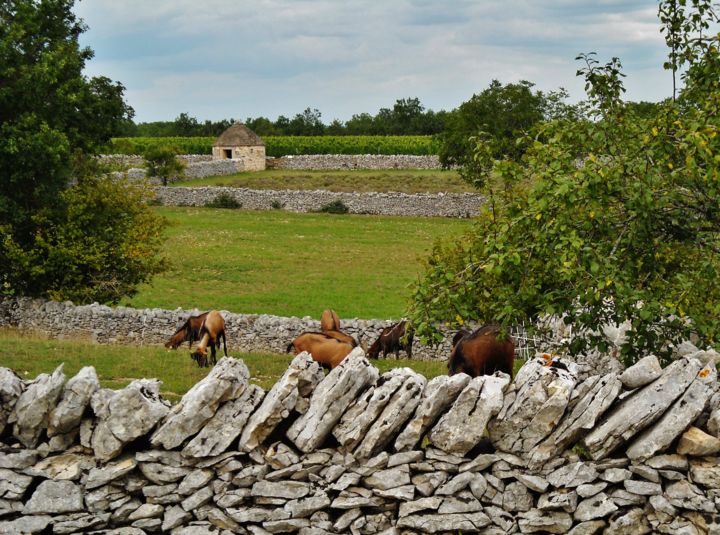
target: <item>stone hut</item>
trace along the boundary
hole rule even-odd
[[[242,123],[238,122],[231,126],[220,135],[215,142],[212,149],[213,160],[234,159],[243,161],[245,170],[250,171],[265,170],[266,166],[266,162],[265,143],[259,136]]]

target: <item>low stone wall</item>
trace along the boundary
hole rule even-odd
[[[53,338],[73,338],[84,337],[103,344],[159,345],[165,343],[178,327],[192,315],[196,315],[205,311],[191,310],[136,309],[127,307],[110,307],[96,304],[76,306],[71,303],[23,298],[0,300],[0,326],[6,326],[43,333]],[[261,314],[238,314],[222,311],[226,324],[228,348],[233,351],[285,353],[287,345],[303,331],[320,331],[320,321],[311,318],[285,317]],[[393,324],[393,320],[363,320],[342,318],[341,323],[343,331],[369,346],[384,328]],[[449,333],[445,340],[437,346],[423,346],[415,339],[413,346],[413,358],[420,360],[446,360],[450,352],[450,342],[453,334]],[[403,351],[401,358],[407,357]]]
[[[357,349],[327,376],[307,354],[299,354],[269,393],[249,383],[249,372],[242,361],[225,357],[173,407],[160,397],[158,381],[141,379],[118,391],[100,388],[94,368],[86,367],[67,382],[62,367],[28,382],[2,367],[0,375],[0,533],[86,533],[132,535],[163,532],[178,535],[297,533],[301,535],[448,533],[717,533],[720,528],[720,414],[715,367],[684,357],[662,370],[653,356],[620,374],[610,373],[580,381],[573,363],[532,358],[513,381],[505,374],[472,378],[464,374],[427,379],[406,367],[381,374]]]
[[[442,169],[438,155],[425,155],[421,156],[411,155],[293,155],[276,158],[267,158],[268,168],[300,170],[336,170],[359,169]]]
[[[348,208],[350,213],[361,214],[430,217],[475,217],[485,199],[481,194],[465,193],[410,194],[393,192],[374,193],[335,192],[316,190],[255,190],[243,188],[221,187],[195,187],[171,188],[157,187],[156,194],[158,201],[165,205],[182,206],[203,206],[220,195],[227,195],[233,197],[246,209],[261,210],[282,209],[294,212],[314,212],[335,201],[341,201]]]

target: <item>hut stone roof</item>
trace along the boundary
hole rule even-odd
[[[224,131],[216,140],[212,146],[217,147],[223,146],[225,147],[240,146],[265,146],[264,141],[244,124],[237,122]]]

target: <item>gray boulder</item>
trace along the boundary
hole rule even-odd
[[[279,380],[275,383],[263,400],[261,405],[248,420],[240,436],[240,448],[245,451],[250,451],[258,447],[283,420],[289,417],[292,412],[300,405],[307,405],[307,399],[324,376],[321,366],[313,360],[309,353],[303,352],[295,357]]]
[[[178,404],[174,406],[151,437],[150,441],[153,446],[161,446],[166,449],[172,449],[181,445],[184,441],[197,433],[205,423],[214,416],[222,402],[237,399],[248,386],[249,371],[242,361],[229,357],[225,357],[220,359],[209,374],[195,385],[186,393]]]
[[[432,379],[428,382],[423,391],[420,403],[410,421],[405,425],[395,441],[394,449],[399,452],[410,451],[418,445],[425,434],[452,405],[462,390],[466,387],[471,378],[466,374],[462,373],[451,376],[439,376]]]
[[[577,382],[577,366],[570,362],[559,362],[541,358],[529,360],[520,370],[511,388],[507,392],[502,409],[488,427],[490,438],[497,449],[525,456],[554,430],[564,413]]]
[[[23,510],[23,515],[44,514],[57,514],[84,511],[85,509],[81,488],[77,485],[70,481],[62,481],[46,480],[39,485],[26,504]]]
[[[159,391],[160,387],[160,381],[141,379],[132,382],[122,390],[116,391],[105,389],[98,390],[90,401],[96,416],[96,423],[91,435],[90,444],[97,458],[103,461],[109,460],[120,454],[124,445],[150,432],[156,425],[169,411],[169,404],[161,399]]]
[[[648,355],[626,369],[618,378],[627,389],[635,389],[646,385],[658,378],[663,373],[658,358],[654,355]]]
[[[306,453],[312,452],[324,442],[349,406],[361,392],[378,379],[380,373],[365,357],[362,349],[356,347],[337,367],[333,369],[317,387],[312,395],[308,411],[295,421],[287,432],[287,436],[296,446],[300,450]]]
[[[36,446],[43,430],[47,428],[50,414],[55,408],[62,391],[65,378],[63,371],[63,363],[56,368],[52,375],[41,374],[33,381],[19,397],[10,415],[8,422],[14,423],[13,434],[25,447],[32,448]]]
[[[681,396],[697,375],[701,368],[700,362],[694,359],[682,358],[670,364],[663,372],[662,376],[620,403],[583,440],[584,445],[594,460],[602,459],[631,438],[661,417],[677,398]]]
[[[464,455],[480,442],[486,431],[486,427],[491,418],[499,412],[503,404],[503,394],[510,381],[510,376],[501,372],[491,376],[481,376],[473,378],[462,391],[449,411],[444,414],[428,435],[430,443],[446,452]]]
[[[8,368],[4,368],[0,367],[0,432],[1,434],[4,430],[11,412],[22,393],[24,388],[23,381],[13,371]]]
[[[83,368],[65,384],[61,399],[57,406],[50,415],[48,430],[48,436],[52,437],[56,435],[65,434],[79,427],[84,413],[88,406],[93,395],[100,387],[98,378],[94,367],[88,366]]]

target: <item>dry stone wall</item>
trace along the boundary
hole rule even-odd
[[[206,311],[192,310],[135,309],[128,307],[111,307],[97,304],[76,306],[70,302],[60,302],[26,298],[0,299],[0,325],[41,332],[53,338],[88,338],[99,343],[120,344],[159,345],[165,343],[178,327],[192,315],[196,315]],[[284,353],[288,344],[298,335],[306,331],[320,331],[320,321],[309,317],[284,317],[262,314],[238,314],[222,311],[226,326],[228,348],[232,351]],[[354,318],[341,320],[343,331],[369,346],[384,328],[393,324],[394,320],[362,320]],[[445,360],[450,352],[451,334],[438,346],[423,346],[416,340],[413,345],[413,358],[420,360]],[[407,358],[403,351],[399,357]]]
[[[651,358],[624,372],[580,379],[574,363],[542,358],[528,360],[513,382],[507,375],[437,377],[429,381],[406,367],[380,374],[358,348],[327,376],[306,352],[297,356],[269,393],[250,383],[247,368],[241,360],[225,357],[173,407],[161,398],[158,381],[142,379],[118,391],[101,388],[91,366],[66,381],[62,366],[29,382],[0,367],[0,533],[86,533],[128,535],[168,533],[176,535],[296,533],[300,535],[462,533],[503,534],[521,533],[706,534],[720,531],[720,457],[718,387],[715,367],[685,356],[663,370]]]
[[[407,194],[397,192],[375,193],[335,192],[319,190],[254,190],[245,188],[223,187],[157,187],[156,192],[156,199],[164,205],[181,206],[203,206],[212,201],[220,195],[229,196],[238,201],[244,209],[259,210],[281,209],[299,213],[316,212],[333,202],[340,201],[348,208],[349,213],[360,214],[408,216],[425,217],[457,217],[462,218],[473,217],[477,215],[484,200],[483,195],[472,193]]]
[[[268,168],[299,170],[336,170],[359,169],[442,169],[438,155],[292,155],[278,158],[268,158]]]

